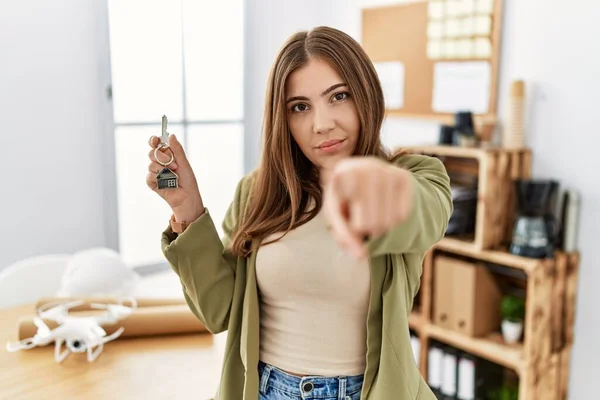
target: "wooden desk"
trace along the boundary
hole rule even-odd
[[[94,362],[88,363],[85,354],[70,354],[60,365],[54,361],[54,345],[11,353],[6,351],[6,341],[17,341],[17,321],[20,316],[33,314],[33,305],[0,310],[0,399],[21,399],[25,400],[52,399],[154,399],[167,399],[171,400],[192,398],[204,400],[214,396],[220,376],[226,337],[226,333],[214,336],[209,334],[177,335],[131,339],[120,338],[106,344],[102,353]]]

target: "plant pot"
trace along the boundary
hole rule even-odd
[[[523,330],[523,322],[515,322],[507,320],[502,320],[501,328],[504,340],[506,343],[511,344],[517,343],[521,338]]]

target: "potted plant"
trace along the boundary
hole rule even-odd
[[[502,297],[501,306],[501,310],[502,322],[501,326],[503,337],[506,343],[512,344],[518,342],[521,338],[523,330],[523,324],[525,313],[525,302],[522,298],[512,295],[506,295]]]
[[[493,390],[488,393],[487,400],[518,400],[518,388],[512,388],[505,385],[503,387],[497,388]]]

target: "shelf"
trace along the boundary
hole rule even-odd
[[[475,338],[431,324],[427,324],[423,326],[423,330],[428,337],[455,347],[459,349],[519,372],[523,369],[524,365],[522,344],[510,345],[504,343],[500,334],[492,334],[488,336]]]
[[[483,261],[523,270],[529,275],[543,260],[518,256],[501,250],[477,250],[473,244],[459,239],[448,237],[443,237],[438,243],[434,245],[435,249],[449,252]]]
[[[408,119],[413,119],[438,122],[447,125],[455,125],[455,118],[454,114],[427,115],[417,114],[409,114],[399,110],[386,110],[386,117],[394,117]],[[497,118],[493,114],[479,115],[473,115],[474,123],[476,127],[485,126],[494,126],[497,122]]]
[[[469,158],[480,159],[491,153],[496,153],[500,152],[509,153],[518,153],[529,152],[530,150],[526,148],[516,149],[505,148],[496,146],[476,147],[463,147],[447,145],[424,145],[422,146],[413,146],[403,147],[403,149],[411,152],[428,154],[438,156]]]
[[[478,159],[482,157],[485,150],[480,148],[472,147],[465,147],[437,145],[431,146],[416,146],[402,147],[407,151],[419,153],[424,153],[430,155],[437,156],[456,157],[473,158]]]

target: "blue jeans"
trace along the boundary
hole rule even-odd
[[[316,376],[303,376],[303,377],[291,375],[269,364],[259,362],[259,367],[260,391],[259,400],[360,400],[360,395],[363,383],[363,375],[330,377]]]

